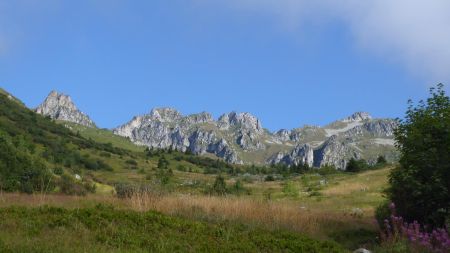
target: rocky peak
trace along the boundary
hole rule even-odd
[[[369,113],[365,112],[357,112],[342,120],[344,122],[354,122],[368,120],[372,119],[372,117]]]
[[[239,127],[245,130],[248,130],[259,133],[263,133],[264,131],[262,127],[261,123],[259,119],[253,115],[249,113],[242,113],[230,112],[232,113],[225,114],[220,117],[218,121],[218,123],[219,127],[223,129],[227,129],[231,126],[234,126]]]
[[[202,112],[200,113],[188,115],[185,119],[186,123],[191,124],[196,124],[212,122],[214,121],[211,114],[206,112]]]
[[[153,120],[155,120],[163,122],[173,122],[179,120],[183,117],[182,114],[175,109],[171,108],[153,108],[149,115]]]
[[[73,102],[70,96],[60,93],[56,91],[52,91],[45,100],[42,104],[37,107],[36,112],[43,115],[51,117],[53,119],[71,122],[90,127],[95,127],[94,122],[85,114],[78,110],[78,109]]]
[[[275,139],[276,140],[281,142],[285,142],[290,140],[291,138],[291,131],[286,129],[281,129],[274,133],[273,135]]]

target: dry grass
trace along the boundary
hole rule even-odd
[[[326,195],[335,196],[339,195],[341,196],[346,195],[350,195],[356,192],[369,192],[377,193],[381,195],[382,190],[387,184],[387,176],[392,167],[387,168],[373,171],[369,171],[346,178],[339,181],[339,184],[329,187],[321,192]]]
[[[113,205],[118,208],[131,209],[139,211],[155,210],[165,214],[177,216],[195,220],[201,220],[217,222],[228,221],[263,227],[271,230],[282,229],[299,232],[325,239],[330,232],[341,230],[356,230],[360,228],[373,228],[372,218],[367,217],[359,218],[351,216],[343,212],[321,208],[307,209],[292,201],[268,201],[253,199],[249,197],[224,197],[189,195],[164,195],[152,193],[145,193],[137,194],[129,199],[122,200],[113,196],[97,195],[90,195],[85,197],[50,194],[44,197],[39,194],[31,195],[15,193],[2,193],[0,197],[0,208],[13,205],[34,207],[46,205],[68,208],[76,208],[91,207],[100,203]]]
[[[226,197],[183,195],[175,195],[163,196],[155,194],[142,193],[134,195],[131,199],[126,200],[131,208],[139,211],[152,210],[156,210],[163,213],[193,219],[205,220],[218,222],[225,221],[232,221],[252,225],[260,226],[271,230],[282,229],[299,232],[324,238],[331,232],[344,229],[352,230],[362,228],[373,228],[374,225],[371,218],[367,217],[359,218],[350,216],[346,213],[322,208],[313,210],[304,208],[297,203],[289,201],[270,201],[258,200],[247,197]]]

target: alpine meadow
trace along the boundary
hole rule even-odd
[[[450,5],[445,1],[343,1],[339,4],[329,1],[308,2],[303,0],[181,1],[22,1],[0,0],[0,253],[118,252],[238,252],[371,253],[450,253],[450,102],[449,91]]]

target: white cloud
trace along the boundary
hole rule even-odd
[[[286,27],[298,31],[302,24],[313,22],[324,22],[343,21],[353,34],[355,38],[355,45],[369,52],[374,53],[388,60],[402,64],[412,73],[424,77],[427,82],[450,81],[450,1],[446,0],[321,0],[314,1],[302,0],[217,0],[213,2],[234,8],[241,11],[259,12],[274,16]]]

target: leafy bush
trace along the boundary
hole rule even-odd
[[[377,160],[376,165],[380,165],[382,166],[387,164],[387,161],[385,157],[381,155],[379,156],[378,156]]]
[[[245,188],[244,185],[241,180],[236,180],[236,181],[230,189],[229,188],[230,193],[237,195],[240,195],[245,194],[250,195],[251,193],[251,191],[250,190]]]
[[[60,188],[61,193],[63,193],[69,195],[75,195],[84,196],[88,193],[95,193],[96,187],[94,183],[84,182],[78,181],[73,177],[67,174],[63,174],[60,179],[59,183],[58,184]]]
[[[220,195],[224,195],[228,192],[225,180],[221,175],[218,175],[216,178],[211,190],[211,194]]]
[[[291,197],[298,197],[299,195],[299,190],[297,186],[296,186],[294,182],[289,181],[285,183],[284,183],[282,191],[286,196]]]
[[[275,181],[275,179],[273,175],[270,175],[266,176],[264,180],[267,182],[270,181]]]
[[[367,162],[364,160],[363,159],[357,160],[353,158],[351,158],[348,163],[346,167],[346,171],[349,172],[359,172],[367,169],[368,167]]]
[[[0,189],[4,191],[19,191],[28,193],[32,193],[35,191],[51,191],[53,188],[52,180],[53,180],[51,173],[40,159],[33,156],[28,152],[24,150],[21,150],[14,146],[12,138],[0,130]]]
[[[53,173],[57,175],[62,175],[64,172],[63,168],[59,167],[57,167],[53,169]]]
[[[127,161],[126,159],[126,163],[130,165],[137,166],[138,164],[136,160],[132,159],[128,159]]]
[[[117,197],[122,198],[131,198],[131,197],[136,191],[136,187],[129,184],[121,183],[115,185],[115,192]]]
[[[450,214],[450,99],[445,94],[443,85],[438,85],[437,89],[431,88],[430,93],[431,97],[425,102],[422,101],[415,107],[410,100],[405,119],[399,121],[399,125],[395,132],[395,137],[401,156],[399,161],[400,165],[391,172],[389,179],[390,187],[387,192],[390,200],[396,204],[399,215],[410,222],[415,221],[433,226],[442,227]]]

